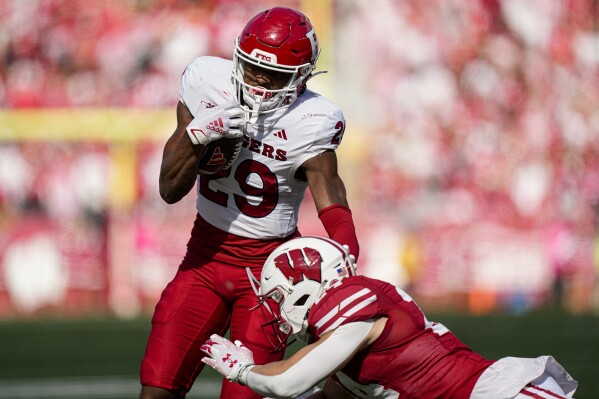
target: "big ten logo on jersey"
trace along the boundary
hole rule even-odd
[[[242,146],[249,149],[251,151],[261,155],[275,160],[282,161],[287,161],[287,152],[284,150],[262,142],[244,134],[244,138]]]
[[[292,249],[285,253],[281,254],[274,259],[274,262],[277,268],[289,279],[291,278],[293,282],[299,282],[305,278],[319,282],[322,282],[321,268],[322,258],[320,252],[315,249],[308,247],[298,249]]]

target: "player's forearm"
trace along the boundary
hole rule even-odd
[[[247,380],[242,382],[261,395],[280,398],[292,398],[301,394],[316,385],[348,362],[359,349],[373,326],[373,321],[364,321],[341,326],[326,338],[308,346],[299,351],[287,360],[270,365],[252,367],[247,375]],[[276,367],[285,371],[276,375],[272,375]]]
[[[264,396],[278,398],[294,398],[316,385],[327,376],[320,373],[313,373],[309,374],[300,372],[296,372],[297,368],[278,374],[273,374],[274,370],[270,368],[262,366],[253,366],[249,372],[245,384],[255,391]],[[300,369],[305,368],[300,363]]]
[[[164,150],[159,179],[159,188],[161,197],[169,204],[175,203],[187,195],[194,185],[197,178],[198,168],[198,159],[195,150],[189,141],[189,138],[185,135],[175,132],[166,145]]]
[[[291,356],[283,360],[277,361],[262,365],[255,365],[252,369],[252,371],[263,375],[272,376],[282,374],[288,370],[293,366],[299,362],[318,345],[323,343],[327,340],[323,340],[303,347],[298,350]]]
[[[359,256],[359,246],[351,211],[349,208],[344,184],[342,180],[331,165],[323,167],[322,164],[328,165],[334,161],[329,159],[329,163],[323,162],[319,164],[312,160],[305,163],[313,169],[306,169],[307,176],[311,191],[321,220],[326,231],[330,238],[342,244],[349,246],[350,252],[357,260]],[[333,158],[330,154],[329,158]]]
[[[342,179],[338,175],[332,176],[328,176],[325,174],[313,173],[309,175],[310,189],[318,212],[325,208],[332,205],[339,205],[349,207],[345,186]]]

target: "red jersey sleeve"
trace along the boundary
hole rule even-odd
[[[370,288],[359,285],[344,285],[342,280],[338,286],[330,288],[326,291],[323,297],[313,305],[308,318],[308,322],[312,336],[318,338],[330,331],[344,324],[357,321],[361,321],[375,318],[380,314],[380,310],[377,300],[377,295]]]

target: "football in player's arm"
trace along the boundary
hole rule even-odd
[[[345,132],[345,118],[337,105],[307,88],[307,81],[313,77],[320,48],[314,29],[306,16],[291,8],[276,7],[259,13],[248,22],[235,42],[232,60],[208,56],[198,57],[187,66],[181,77],[180,98],[177,107],[177,127],[165,144],[159,178],[160,195],[169,204],[177,202],[197,187],[196,215],[185,255],[174,277],[164,290],[155,309],[140,372],[141,388],[140,399],[165,399],[184,398],[203,368],[201,345],[214,331],[223,334],[229,329],[232,339],[240,339],[252,350],[254,363],[261,364],[283,359],[284,352],[271,350],[269,340],[275,337],[261,333],[260,327],[265,321],[263,313],[248,311],[255,303],[255,295],[246,274],[246,266],[257,279],[268,255],[282,243],[301,235],[297,228],[298,214],[305,192],[309,188],[321,221],[330,237],[349,246],[357,257],[359,247],[343,181],[339,175],[336,153]],[[220,398],[255,399],[261,397],[247,387],[224,380]],[[221,140],[229,140],[240,144],[230,153]],[[225,161],[227,168],[214,166]]]
[[[295,398],[325,380],[323,390],[312,394],[309,398],[397,398],[446,399],[571,398],[578,384],[553,357],[521,358],[512,357],[490,360],[473,351],[441,324],[429,321],[407,293],[389,283],[355,274],[355,263],[347,248],[329,239],[321,237],[300,237],[284,243],[272,253],[265,263],[260,280],[253,283],[258,299],[258,308],[272,319],[262,327],[278,339],[272,345],[278,349],[286,347],[290,335],[309,344],[287,359],[262,365],[254,365],[251,351],[238,340],[233,342],[215,334],[201,347],[207,356],[201,360],[230,380],[249,387],[264,396],[280,398]]]

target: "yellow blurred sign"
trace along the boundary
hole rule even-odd
[[[174,130],[176,126],[176,115],[174,109],[118,109],[72,108],[46,108],[42,109],[28,109],[6,110],[0,111],[0,141],[27,140],[86,140],[116,142],[132,142],[142,139],[153,139],[166,140]]]

